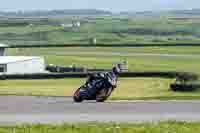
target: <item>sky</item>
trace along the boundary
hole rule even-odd
[[[12,11],[23,10],[21,11],[28,10],[38,10],[65,9],[102,9],[114,12],[127,11],[150,11],[148,10],[155,11],[165,10],[176,9],[185,9],[200,8],[200,0],[1,0],[0,9],[2,11]]]

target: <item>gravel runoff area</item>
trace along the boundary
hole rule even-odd
[[[97,103],[93,101],[86,102],[80,103],[74,103],[71,97],[49,97],[27,96],[0,96],[0,125],[8,125],[28,123],[29,124],[39,123],[46,124],[57,124],[65,122],[67,123],[84,122],[137,122],[153,122],[169,120],[186,121],[200,121],[200,101],[137,101],[111,102],[101,103]]]

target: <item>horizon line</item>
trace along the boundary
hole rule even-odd
[[[14,13],[19,12],[28,12],[43,11],[50,11],[65,10],[96,10],[105,11],[113,13],[119,12],[117,13],[126,12],[134,12],[132,13],[136,12],[134,13],[141,12],[155,12],[170,11],[177,10],[177,11],[181,10],[179,11],[184,10],[200,10],[200,8],[191,8],[175,9],[171,9],[155,10],[137,10],[139,11],[128,10],[124,11],[126,10],[122,11],[124,10],[118,11],[114,11],[105,9],[91,8],[74,8],[68,9],[70,8],[66,9],[68,8],[64,9],[65,8],[58,9],[54,8],[56,9],[32,9],[26,10],[28,9],[22,10],[23,9],[9,10],[0,10],[0,12],[16,12]]]

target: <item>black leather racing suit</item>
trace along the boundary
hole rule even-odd
[[[90,95],[94,95],[98,92],[96,91],[100,91],[100,89],[111,88],[111,87],[116,88],[117,86],[118,75],[113,72],[107,72],[103,73],[98,73],[90,75],[86,83],[88,85],[85,90],[80,90],[80,95],[84,97],[89,97]]]

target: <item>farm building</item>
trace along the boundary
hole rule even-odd
[[[0,56],[0,74],[26,74],[41,73],[45,72],[45,65],[44,58],[40,57],[33,57],[17,56]]]
[[[8,45],[0,44],[0,56],[4,56],[5,54],[5,49],[7,46]]]

